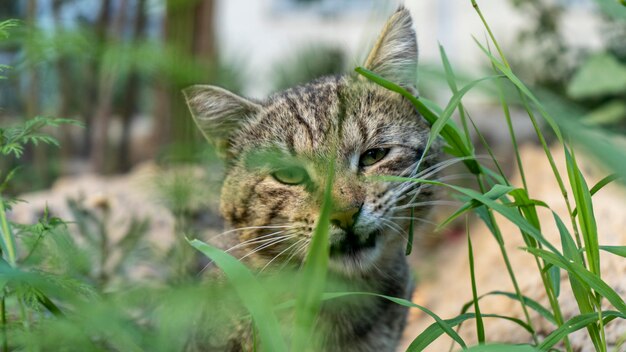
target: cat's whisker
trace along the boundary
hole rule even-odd
[[[289,225],[287,223],[283,224],[268,225],[258,226],[253,226],[231,229],[229,230],[213,236],[210,238],[215,239],[217,239],[225,235],[230,234],[234,232],[244,231],[245,230],[266,229],[279,229],[283,228],[285,229],[294,227],[294,225]]]
[[[404,204],[392,207],[391,209],[396,210],[400,210],[410,208],[438,205],[453,206],[458,206],[462,204],[460,202],[441,200],[434,200],[432,201],[425,201],[421,202]]]
[[[250,239],[246,241],[241,242],[236,245],[224,250],[225,253],[228,253],[236,249],[246,246],[250,245],[263,243],[270,242],[274,240],[283,238],[287,237],[291,235],[288,230],[282,230],[284,231],[279,231],[255,238]],[[198,274],[202,274],[214,261],[211,260],[200,270]],[[274,237],[267,238],[271,236]]]
[[[239,261],[240,261],[262,250],[277,244],[298,236],[298,234],[292,234],[280,238],[274,241],[265,244],[255,248],[255,249],[251,251],[239,259]]]
[[[297,247],[295,248],[294,249],[292,253],[283,264],[280,268],[279,271],[281,271],[289,264],[293,257],[301,251],[304,251],[310,241],[310,239],[306,238],[299,240],[303,242]]]
[[[469,173],[462,173],[460,174],[446,175],[440,178],[439,177],[439,181],[444,182],[456,180],[460,180],[474,178],[475,176]]]
[[[260,273],[261,273],[274,261],[283,254],[287,252],[306,239],[304,238],[301,239],[295,242],[282,251],[268,262],[259,272]]]
[[[309,239],[308,237],[306,240],[294,254],[295,255],[299,255],[300,253],[304,254],[305,253],[307,248],[311,241],[310,237]],[[306,261],[302,260],[299,265],[298,269],[301,269],[304,264],[304,262]]]
[[[401,227],[397,224],[392,221],[384,219],[386,220],[384,222],[383,220],[383,225],[385,225],[389,227],[391,229],[400,234],[406,234],[406,231]]]
[[[225,252],[229,252],[235,249],[252,244],[259,242],[270,240],[277,237],[279,235],[283,235],[289,231],[290,230],[283,230],[281,231],[275,232],[261,236],[252,238],[242,242],[240,242],[234,246],[226,250],[225,251]]]
[[[407,232],[392,221],[384,219],[382,219],[381,223],[384,227],[385,226],[396,233],[400,236],[405,240],[408,241]]]
[[[392,217],[389,219],[402,220],[414,220],[431,225],[436,226],[437,226],[437,223],[418,217],[402,217],[398,216],[400,217]]]
[[[456,158],[448,159],[435,164],[425,169],[420,171],[413,176],[415,178],[425,178],[424,175],[428,173],[438,172],[446,168],[472,158],[470,157],[458,157]]]
[[[409,189],[404,191],[404,194],[395,199],[394,203],[397,204],[405,199],[409,197],[411,197],[417,193],[421,192],[425,187],[422,185],[417,185],[414,190],[409,188]]]

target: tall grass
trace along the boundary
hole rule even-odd
[[[617,178],[626,179],[626,152],[616,147],[603,132],[584,128],[574,119],[562,115],[543,103],[515,74],[476,2],[471,2],[489,34],[489,41],[479,45],[494,73],[460,87],[443,47],[441,51],[442,64],[452,95],[447,105],[442,108],[427,100],[415,97],[398,85],[363,68],[355,69],[358,74],[408,99],[431,126],[427,149],[439,138],[444,140],[449,154],[462,159],[467,170],[474,176],[477,190],[428,179],[396,177],[377,177],[380,181],[425,183],[444,188],[466,200],[442,226],[459,217],[474,213],[487,225],[497,244],[515,292],[494,291],[479,295],[475,274],[473,248],[468,234],[472,295],[471,302],[458,302],[460,315],[445,320],[427,308],[400,298],[383,296],[370,292],[328,292],[328,229],[333,169],[331,160],[321,214],[304,266],[299,270],[268,279],[256,274],[231,255],[198,240],[190,240],[189,244],[218,265],[228,281],[226,287],[198,283],[163,286],[151,284],[127,291],[107,292],[88,279],[53,271],[46,265],[28,266],[28,241],[17,241],[15,227],[8,219],[5,209],[12,202],[0,197],[0,237],[2,241],[0,323],[3,350],[19,349],[30,350],[62,349],[83,350],[142,350],[167,351],[188,348],[190,337],[211,340],[210,334],[229,328],[230,314],[250,319],[254,350],[273,351],[298,351],[315,350],[315,327],[320,308],[325,301],[373,296],[389,300],[396,304],[420,309],[435,321],[410,344],[408,351],[422,351],[444,333],[462,348],[472,351],[549,351],[562,342],[566,351],[573,351],[567,335],[585,328],[597,351],[607,351],[605,328],[613,319],[626,319],[626,304],[621,296],[602,280],[600,269],[602,251],[626,257],[626,246],[603,246],[600,242],[594,211],[593,194]],[[497,89],[523,183],[522,189],[512,186],[488,147],[496,171],[476,160],[469,130],[474,127],[482,142],[486,143],[462,103],[463,96],[480,84],[494,84]],[[554,223],[540,223],[536,207],[550,208],[546,203],[530,195],[510,113],[510,101],[521,102],[549,161],[568,210],[567,220],[554,213]],[[500,220],[494,214],[498,214],[518,228],[526,246],[524,250],[533,255],[549,304],[548,308],[526,296],[520,288],[500,228]],[[27,143],[55,143],[40,133],[41,125],[1,128],[0,151],[5,157],[15,154]],[[488,344],[483,318],[509,320],[530,334],[529,343],[524,345]],[[590,188],[580,171],[575,146],[584,148],[616,172]],[[494,295],[505,297],[520,305],[524,313],[524,319],[484,313],[480,310],[480,299]],[[580,314],[566,320],[560,309],[560,271],[566,271]],[[64,221],[46,216],[37,224],[20,228],[32,238],[67,231]],[[567,178],[559,173],[547,142],[548,134],[555,137],[566,156]],[[454,327],[475,319],[478,345],[469,347]],[[534,311],[554,326],[546,337],[538,336],[529,312]],[[560,243],[552,243],[543,236],[542,230],[554,226],[560,234]],[[281,313],[291,309],[295,320],[283,322]],[[451,120],[455,111],[460,114],[462,129]],[[66,122],[61,120],[39,119],[37,123],[52,124]],[[506,96],[504,88],[513,85],[516,97]],[[615,310],[603,310],[603,301],[608,301]],[[0,191],[15,173],[9,171]],[[550,130],[546,133],[541,127],[541,118]],[[572,234],[564,225],[571,224]],[[489,50],[495,47],[497,57]],[[67,256],[80,255],[68,252]]]

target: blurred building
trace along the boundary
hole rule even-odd
[[[436,1],[400,0],[382,1],[364,0],[217,0],[216,25],[221,56],[243,63],[247,80],[246,92],[254,96],[262,96],[271,91],[271,68],[296,50],[305,46],[320,43],[330,43],[344,50],[349,63],[354,67],[362,61],[386,19],[403,2],[414,15],[418,38],[421,62],[440,62],[438,43],[443,45],[455,66],[469,71],[486,66],[484,55],[471,37],[484,41],[486,34],[484,27],[469,1],[441,0]],[[601,39],[598,18],[592,15],[593,0],[559,0],[569,8],[562,25],[566,28],[567,39],[581,46],[595,48],[601,46]],[[515,10],[509,1],[481,1],[480,5],[483,12],[499,41],[506,47],[514,47],[518,30],[528,25],[530,14]]]

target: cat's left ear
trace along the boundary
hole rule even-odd
[[[235,131],[247,120],[258,113],[262,108],[259,104],[237,95],[224,89],[215,86],[201,85],[194,85],[183,90],[186,101],[195,122],[207,140],[217,148],[219,154],[227,156],[228,144],[229,139],[234,131]]]
[[[415,88],[416,84],[418,52],[417,41],[411,14],[406,8],[400,7],[387,21],[376,43],[366,59],[364,67],[393,82],[401,85],[406,88]]]

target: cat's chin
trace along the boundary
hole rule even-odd
[[[356,241],[346,239],[332,245],[329,260],[329,269],[335,272],[347,275],[349,276],[366,272],[372,269],[382,254],[381,245],[380,243],[382,239],[379,232],[375,231],[369,235],[364,240]]]

